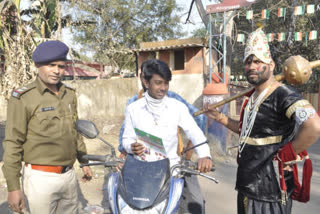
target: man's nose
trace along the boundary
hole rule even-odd
[[[61,68],[58,68],[60,67],[56,65],[53,70],[55,73],[60,73]]]
[[[162,90],[166,90],[167,84],[163,83],[165,84],[161,84],[160,89]]]
[[[248,63],[247,66],[248,70],[254,70],[255,68],[254,63],[250,62],[252,63]]]

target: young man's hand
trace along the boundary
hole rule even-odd
[[[141,156],[144,152],[144,145],[140,143],[135,143],[131,144],[131,149],[133,153],[134,154],[138,156]]]
[[[205,173],[210,172],[211,169],[213,165],[213,163],[211,159],[212,158],[206,157],[198,159],[198,169],[201,173]]]
[[[124,151],[122,151],[119,156],[119,158],[125,160],[127,155],[128,154]],[[118,163],[117,167],[116,168],[117,171],[120,171],[122,169],[123,165],[123,163]]]

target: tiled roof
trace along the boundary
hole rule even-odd
[[[185,48],[194,47],[202,47],[206,46],[206,43],[204,39],[202,38],[191,38],[189,39],[184,39],[172,40],[153,42],[149,42],[141,43],[140,45],[140,49],[136,49],[135,51],[137,52],[152,51],[162,50],[175,49]]]

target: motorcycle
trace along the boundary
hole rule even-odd
[[[76,130],[85,137],[89,139],[97,138],[106,144],[111,148],[111,155],[87,155],[83,156],[90,161],[96,161],[80,165],[80,167],[87,166],[103,165],[105,167],[111,168],[111,172],[108,174],[107,185],[108,201],[110,209],[113,214],[165,214],[173,214],[178,212],[179,202],[183,191],[184,183],[184,176],[191,175],[200,175],[218,184],[218,180],[210,176],[204,174],[197,171],[197,163],[185,159],[185,154],[187,151],[203,144],[199,144],[184,151],[180,163],[175,165],[170,168],[170,163],[168,158],[151,162],[142,161],[137,159],[132,155],[128,154],[125,160],[116,157],[115,150],[112,145],[99,136],[99,132],[94,123],[86,120],[78,120],[76,123]],[[122,163],[123,165],[120,171],[116,168]],[[211,171],[216,170],[212,167]]]

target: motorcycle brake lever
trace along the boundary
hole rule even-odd
[[[218,184],[219,182],[216,178],[209,176],[205,174],[201,173],[198,171],[186,168],[182,168],[181,171],[191,174],[195,175],[199,175],[213,181]]]
[[[216,178],[206,175],[202,173],[199,173],[199,175],[204,177],[215,182],[217,185],[219,182],[220,181],[216,179]]]

